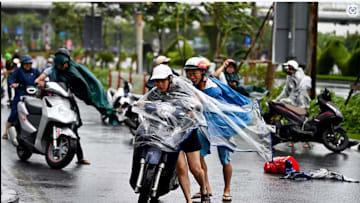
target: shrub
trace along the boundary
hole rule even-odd
[[[97,67],[93,68],[95,69],[89,69],[94,75],[102,84],[105,90],[109,88],[109,84],[108,86],[109,80],[109,69],[105,69]]]
[[[345,65],[350,55],[345,47],[341,41],[337,39],[330,41],[322,53],[318,62],[318,74],[329,74],[334,64],[335,64],[339,67],[342,72],[346,72],[346,68]]]
[[[347,61],[345,74],[348,75],[353,76],[357,76],[360,72],[360,47],[356,49],[351,56],[348,61]]]
[[[96,54],[96,59],[97,61],[101,61],[101,66],[103,69],[104,65],[107,66],[107,64],[114,61],[114,55],[111,53],[106,51],[102,51]]]
[[[83,48],[75,48],[72,52],[72,57],[76,59],[76,58],[83,57],[85,53],[85,49]]]

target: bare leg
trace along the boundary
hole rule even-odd
[[[8,137],[8,129],[13,125],[9,122],[7,122],[6,125],[4,133],[2,137],[3,139],[7,139]]]
[[[223,165],[223,171],[225,187],[224,188],[224,194],[229,195],[230,195],[230,188],[232,173],[232,166],[230,162],[226,165]]]
[[[201,193],[203,194],[207,193],[205,182],[204,172],[201,166],[200,157],[200,152],[199,150],[197,151],[186,153],[186,155],[188,162],[190,170],[196,180],[200,186],[201,188]]]
[[[176,169],[178,176],[179,182],[182,189],[184,195],[186,199],[187,203],[192,203],[190,191],[190,182],[188,174],[188,169],[184,151],[181,150],[179,153],[178,161],[177,162]]]
[[[204,172],[205,184],[206,187],[209,194],[212,194],[212,192],[209,181],[208,176],[207,169],[207,165],[205,161],[205,157],[200,157],[201,165],[202,168]]]

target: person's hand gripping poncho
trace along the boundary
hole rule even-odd
[[[227,86],[223,87],[227,93],[226,100],[233,101],[228,103],[221,102],[209,96],[198,90],[186,79],[174,77],[172,86],[169,92],[165,94],[160,92],[155,88],[146,94],[139,102],[138,107],[134,108],[134,111],[140,114],[144,119],[138,130],[139,137],[134,144],[150,144],[158,146],[167,151],[175,151],[179,150],[180,145],[194,128],[201,127],[202,134],[206,136],[210,143],[215,146],[224,146],[233,151],[256,151],[267,161],[272,161],[272,153],[270,132],[262,119],[257,103],[255,104],[245,97],[239,94]]]

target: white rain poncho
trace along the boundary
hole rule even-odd
[[[309,108],[310,106],[310,99],[308,93],[308,92],[311,88],[311,78],[308,76],[306,76],[301,68],[298,68],[294,76],[287,75],[285,87],[281,93],[276,99],[287,103],[294,106],[304,108]]]
[[[271,136],[268,128],[261,116],[258,104],[237,93],[229,87],[217,81],[221,89],[223,89],[225,97],[224,101],[220,101],[200,91],[193,86],[189,80],[182,78],[174,77],[169,91],[165,94],[160,92],[155,88],[149,92],[139,101],[139,106],[133,109],[144,118],[138,130],[138,137],[134,143],[138,145],[145,144],[149,144],[157,146],[166,151],[174,151],[179,150],[180,145],[186,138],[192,130],[199,127],[202,133],[201,134],[206,136],[212,146],[223,146],[232,151],[257,151],[267,162],[272,160]]]

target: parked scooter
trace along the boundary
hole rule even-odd
[[[139,125],[139,118],[138,114],[132,111],[132,108],[136,101],[138,101],[141,96],[142,95],[136,95],[131,93],[131,88],[132,90],[131,84],[126,80],[122,79],[124,82],[124,88],[118,88],[118,91],[113,88],[109,88],[107,92],[107,98],[110,103],[114,108],[116,110],[116,114],[119,122],[124,122],[130,129],[134,135],[135,131]]]
[[[317,104],[321,110],[319,114],[310,119],[307,116],[308,114],[305,109],[292,106],[284,103],[271,101],[268,102],[269,112],[264,114],[264,118],[267,123],[276,127],[276,132],[272,134],[273,146],[281,142],[294,141],[294,142],[301,141],[305,142],[312,141],[322,143],[330,150],[336,152],[341,152],[348,146],[349,140],[345,130],[341,127],[339,125],[344,119],[342,112],[332,103],[330,92],[326,87],[322,94],[318,95]]]
[[[25,161],[29,159],[34,152],[45,156],[47,164],[52,168],[56,169],[60,169],[68,165],[72,160],[76,151],[77,141],[78,143],[77,126],[81,121],[79,115],[79,110],[72,92],[62,83],[50,82],[46,82],[44,90],[46,95],[41,99],[33,96],[37,93],[36,87],[25,87],[25,96],[22,96],[18,106],[18,123],[9,129],[9,134],[10,138],[17,149],[17,154],[21,161]]]

